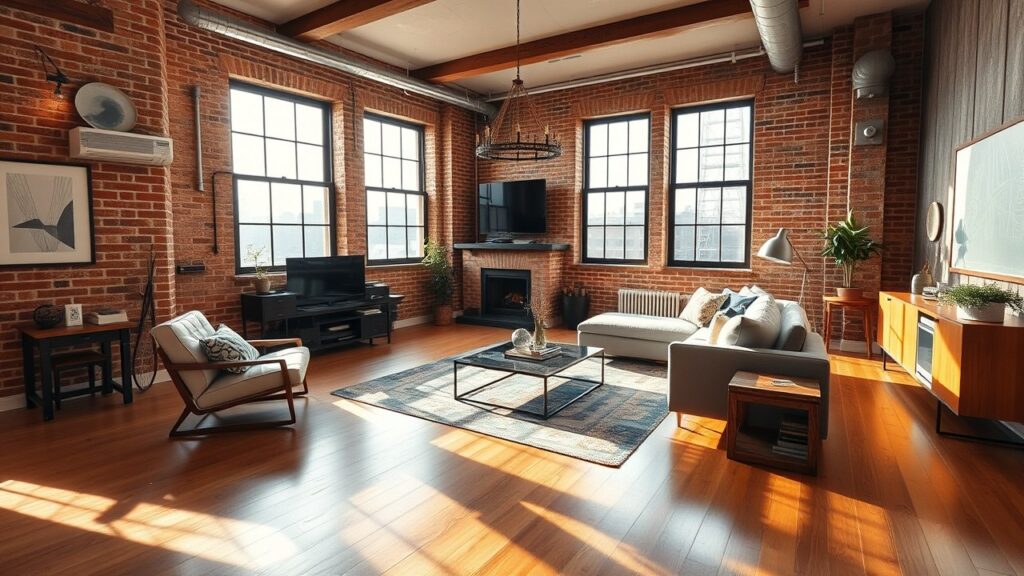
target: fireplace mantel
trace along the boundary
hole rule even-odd
[[[482,242],[478,243],[458,243],[454,244],[454,248],[460,250],[477,250],[528,251],[566,251],[570,248],[569,244],[553,243],[509,243]]]

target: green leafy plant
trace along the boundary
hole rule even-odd
[[[1024,298],[1017,294],[1001,288],[994,284],[982,285],[960,284],[951,288],[941,296],[941,300],[946,303],[953,304],[966,309],[973,309],[982,308],[989,304],[1006,304],[1018,313],[1024,314]]]
[[[851,209],[845,220],[829,225],[823,233],[824,245],[821,252],[822,256],[832,258],[843,271],[843,288],[850,288],[857,265],[861,262],[866,261],[872,256],[880,253],[882,245],[870,238],[867,226],[861,226],[855,219]]]
[[[429,273],[427,288],[434,298],[435,304],[440,306],[450,303],[454,290],[454,276],[450,260],[448,247],[429,239],[425,247],[425,256],[422,261]]]
[[[256,247],[250,243],[247,247],[245,262],[252,263],[256,279],[262,279],[267,277],[267,269],[262,263],[262,257],[266,247],[264,246]]]

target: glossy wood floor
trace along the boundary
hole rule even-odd
[[[329,391],[505,338],[506,330],[461,326],[444,329],[424,326],[399,330],[393,344],[351,349],[313,359],[310,399],[299,401],[299,424],[292,429],[241,433],[195,441],[172,441],[165,437],[181,406],[170,384],[159,385],[125,408],[116,397],[67,401],[54,422],[43,424],[37,410],[0,413],[0,571],[4,574],[432,574],[598,573],[621,574],[1024,574],[1024,452],[940,438],[933,431],[934,401],[903,372],[882,373],[878,362],[835,356],[830,438],[825,442],[822,469],[818,478],[781,474],[729,461],[718,444],[723,422],[687,419],[685,431],[670,416],[620,469],[602,467],[332,397]],[[573,333],[555,330],[554,340],[571,340]]]

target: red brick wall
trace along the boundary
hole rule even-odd
[[[566,287],[580,282],[593,296],[591,314],[614,309],[620,287],[643,287],[688,293],[700,286],[716,289],[756,283],[784,298],[796,300],[803,272],[798,266],[787,267],[752,258],[749,271],[669,268],[666,224],[669,205],[669,126],[672,108],[709,101],[753,96],[755,101],[755,129],[752,252],[781,227],[789,227],[791,239],[810,266],[805,302],[811,321],[821,327],[821,294],[839,284],[840,275],[831,263],[820,258],[820,231],[828,220],[841,219],[850,205],[874,224],[876,238],[883,240],[883,201],[886,179],[886,146],[879,146],[867,154],[852,153],[850,143],[854,110],[850,76],[854,59],[854,26],[840,29],[824,46],[806,48],[797,85],[792,76],[772,73],[765,57],[688,69],[534,96],[536,105],[564,144],[562,158],[534,163],[480,162],[480,181],[547,178],[548,193],[548,239],[572,244],[563,276]],[[582,174],[582,126],[584,119],[639,111],[650,112],[652,145],[650,173],[648,262],[640,267],[581,264],[580,226]],[[915,87],[904,81],[892,98],[898,114],[888,132],[901,151],[916,147],[919,98]],[[910,33],[899,33],[897,54],[903,70],[921,56],[920,15],[904,17]],[[897,160],[898,172],[891,177],[903,194],[884,206],[897,211],[894,222],[906,217],[906,184],[917,177],[908,167],[916,164],[916,156]],[[878,289],[881,259],[866,266],[861,278],[870,293]],[[902,252],[887,269],[891,278],[909,275],[909,265]],[[865,29],[858,34],[871,38],[876,31]],[[912,241],[896,236],[896,243]],[[889,14],[877,18],[888,23]],[[867,20],[859,28],[875,24]]]
[[[84,124],[73,108],[74,87],[97,80],[116,85],[134,101],[138,110],[137,132],[166,135],[168,131],[165,79],[164,36],[159,0],[106,0],[103,5],[113,10],[115,33],[107,33],[0,6],[0,43],[5,57],[0,65],[0,159],[68,162],[68,129]],[[174,308],[172,265],[173,258],[168,169],[92,162],[92,184],[96,265],[24,266],[0,268],[0,395],[16,394],[21,387],[22,363],[16,323],[30,321],[34,309],[41,304],[82,303],[86,311],[109,306],[122,307],[137,319],[150,246],[154,247],[158,260],[156,295],[157,310],[166,317]],[[53,84],[45,81],[33,44],[41,46],[73,82],[65,88],[66,99],[53,97]]]

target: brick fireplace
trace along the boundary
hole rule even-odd
[[[473,243],[455,245],[455,249],[462,251],[462,276],[464,299],[464,310],[460,322],[502,326],[531,326],[525,314],[516,314],[516,279],[530,301],[540,303],[546,313],[549,326],[561,324],[559,296],[563,287],[563,273],[568,246],[563,244],[506,244]],[[485,284],[495,291],[488,299]]]

